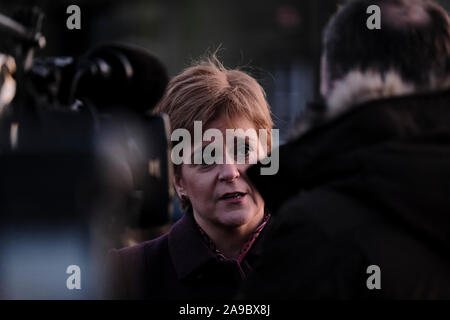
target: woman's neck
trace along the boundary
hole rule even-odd
[[[248,240],[250,236],[262,222],[264,217],[264,213],[258,214],[248,223],[242,226],[236,227],[225,227],[221,225],[215,224],[203,219],[194,212],[194,218],[199,225],[206,233],[214,243],[217,249],[229,259],[237,259],[244,243]]]

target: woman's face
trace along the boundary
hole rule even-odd
[[[191,202],[195,218],[200,225],[205,223],[224,228],[234,228],[256,226],[262,218],[264,213],[264,202],[261,196],[253,186],[246,175],[246,170],[250,165],[247,160],[244,164],[230,163],[226,157],[230,157],[237,160],[236,153],[245,153],[246,159],[256,157],[260,139],[244,139],[246,148],[229,148],[225,145],[226,139],[226,129],[252,129],[256,130],[254,124],[246,119],[237,119],[233,122],[234,128],[227,127],[227,122],[223,116],[211,122],[202,131],[212,128],[220,130],[223,136],[223,164],[182,164],[181,172],[177,178],[176,185],[178,193],[186,195]],[[204,141],[202,148],[208,145],[212,141]]]

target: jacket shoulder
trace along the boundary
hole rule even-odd
[[[164,234],[158,238],[146,241],[136,245],[119,249],[112,249],[111,252],[114,255],[123,259],[127,259],[128,263],[138,262],[142,262],[145,255],[156,255],[164,253],[167,249],[168,239],[168,234]]]
[[[298,225],[312,224],[320,228],[322,233],[330,238],[345,235],[349,235],[366,227],[373,228],[382,224],[382,217],[372,208],[356,198],[333,189],[324,187],[301,193],[289,199],[279,210],[277,219],[281,224]]]
[[[390,212],[364,202],[362,197],[358,197],[340,190],[322,187],[301,193],[287,201],[278,212],[276,224],[264,254],[265,264],[261,266],[259,272],[266,285],[273,290],[277,287],[289,288],[278,294],[284,294],[288,297],[325,298],[426,298],[435,297],[446,298],[450,297],[448,269],[448,259],[440,254],[435,247],[430,247],[429,243],[406,225],[397,223]],[[383,273],[383,290],[370,290],[366,287],[367,269],[371,265],[377,265]],[[282,270],[275,271],[277,266],[272,261],[282,262]],[[283,275],[274,279],[272,273]],[[433,278],[428,277],[432,269]],[[259,288],[258,295],[265,288]]]
[[[349,209],[352,204],[349,200],[332,191],[320,188],[309,192],[304,192],[295,196],[286,202],[280,209],[268,236],[270,240],[266,241],[262,260],[255,268],[256,275],[250,281],[246,291],[246,297],[251,298],[319,299],[330,298],[358,298],[367,297],[365,290],[365,273],[367,265],[367,257],[364,252],[353,240],[353,236],[357,233],[359,222],[344,218],[348,222],[336,221],[343,217],[339,212],[341,207]],[[340,286],[341,283],[354,284],[347,287]]]
[[[168,235],[166,234],[158,238],[141,243],[137,245],[120,249],[112,249],[109,253],[108,261],[110,276],[110,288],[112,296],[116,298],[131,298],[143,296],[142,290],[146,289],[142,285],[151,279],[146,279],[148,274],[152,274],[151,269],[168,259],[169,255],[168,244]],[[152,261],[158,261],[158,264],[152,263]]]

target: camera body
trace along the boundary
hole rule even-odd
[[[89,280],[101,279],[103,259],[109,248],[121,246],[120,235],[126,228],[143,229],[170,223],[173,193],[171,186],[172,170],[169,153],[169,121],[166,115],[155,115],[150,112],[161,97],[168,82],[167,70],[156,58],[144,49],[120,44],[108,44],[97,47],[78,57],[35,58],[33,53],[45,43],[39,29],[43,15],[38,9],[33,8],[20,15],[23,20],[16,21],[0,15],[0,29],[6,30],[8,47],[0,56],[0,177],[0,224],[2,243],[0,247],[0,287],[4,288],[0,293],[1,298],[77,298],[76,294],[60,285],[67,276],[64,271],[68,265],[78,265]],[[97,297],[100,282],[88,280],[91,286],[79,298]],[[37,278],[20,267],[25,264],[42,269]],[[41,291],[42,285],[51,290],[45,292]],[[36,250],[42,254],[35,255]]]

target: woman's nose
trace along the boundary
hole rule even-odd
[[[222,181],[232,181],[238,178],[240,175],[239,171],[236,164],[221,164],[223,165],[219,165],[220,169],[219,176],[219,180]]]

